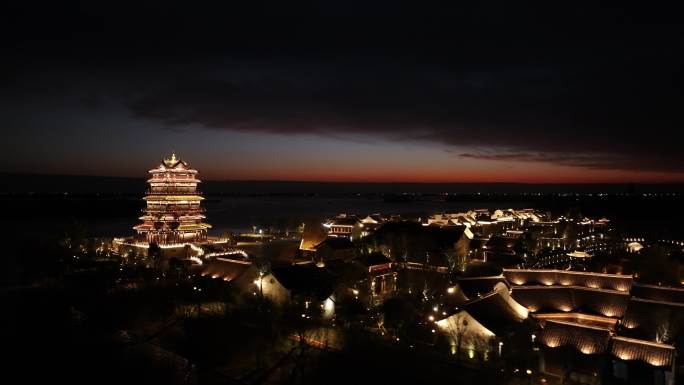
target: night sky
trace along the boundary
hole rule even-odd
[[[203,179],[398,182],[684,182],[684,156],[682,152],[684,35],[680,12],[647,1],[634,8],[624,8],[623,2],[558,2],[474,1],[466,6],[420,2],[348,1],[282,1],[271,3],[259,1],[218,2],[223,8],[190,2],[84,2],[52,2],[51,6],[29,1],[0,10],[2,52],[0,86],[0,172],[141,177],[173,150],[201,171]]]

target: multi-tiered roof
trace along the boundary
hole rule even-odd
[[[196,178],[198,171],[190,168],[187,163],[177,158],[174,152],[170,159],[163,159],[159,166],[149,171],[151,177],[148,181],[149,189],[145,197],[146,205],[143,216],[139,218],[144,222],[134,227],[138,234],[145,237],[145,242],[161,244],[179,244],[206,240],[207,231],[211,226],[203,222],[205,218],[201,204],[203,198],[197,190],[197,186],[200,180]]]

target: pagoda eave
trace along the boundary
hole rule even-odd
[[[201,196],[195,195],[146,195],[143,199],[149,202],[165,202],[188,201],[200,201],[205,199]]]

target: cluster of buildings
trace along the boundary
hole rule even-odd
[[[134,237],[114,239],[114,247],[121,255],[132,252],[151,253],[190,261],[192,270],[218,284],[226,284],[239,293],[268,300],[276,305],[297,306],[304,318],[331,319],[351,301],[359,301],[369,310],[400,292],[415,294],[437,305],[427,317],[433,328],[432,333],[448,340],[452,354],[503,356],[514,334],[532,330],[526,337],[540,358],[534,371],[593,385],[608,377],[633,383],[674,384],[675,346],[684,318],[684,289],[645,285],[634,282],[632,276],[570,271],[573,263],[590,259],[595,251],[620,247],[638,253],[645,241],[640,238],[617,238],[606,218],[597,220],[556,217],[532,209],[514,210],[475,210],[459,213],[437,214],[415,220],[377,214],[362,216],[343,214],[303,228],[301,240],[270,256],[257,258],[234,242],[209,236],[196,172],[174,154],[151,170],[145,206]],[[275,245],[266,233],[252,236],[243,244]]]
[[[675,343],[682,331],[684,312],[684,289],[635,283],[632,276],[558,270],[504,269],[501,275],[460,278],[441,300],[449,304],[430,316],[440,331],[446,335],[452,346],[462,346],[468,350],[500,355],[516,331],[531,331],[528,337],[532,346],[540,351],[537,371],[580,383],[599,384],[607,378],[631,383],[648,384],[674,384],[676,353]]]
[[[261,267],[248,258],[219,258],[207,262],[201,274],[227,282],[244,294],[267,298],[274,303],[299,306],[303,317],[330,319],[353,298],[361,301],[369,310],[400,292],[422,294],[426,301],[434,303],[433,311],[426,314],[426,321],[433,324],[434,336],[447,340],[450,353],[489,358],[506,356],[517,334],[524,333],[537,359],[529,367],[520,368],[537,374],[587,384],[599,384],[607,379],[640,384],[674,384],[676,353],[675,343],[679,338],[684,319],[684,289],[636,283],[633,276],[553,269],[502,268],[484,260],[472,260],[469,245],[479,236],[468,227],[457,225],[436,225],[370,216],[360,218],[345,215],[325,221],[318,241],[303,239],[300,245],[306,246],[291,263]],[[473,269],[453,280],[451,262],[463,257],[467,270],[474,266],[487,266],[484,270]],[[587,253],[574,250],[571,258],[591,258]],[[492,246],[492,239],[499,241],[496,234],[483,244]],[[642,239],[624,239],[629,244]]]
[[[500,263],[512,265],[516,260],[523,264],[530,256],[567,254],[572,257],[575,251],[584,250],[610,237],[612,229],[609,220],[605,218],[595,220],[587,218],[577,220],[561,216],[553,218],[551,214],[532,209],[516,210],[512,209],[500,210],[479,209],[461,213],[437,214],[428,217],[424,223],[429,226],[466,226],[475,236],[471,246],[473,258],[481,260],[496,260]]]
[[[322,224],[324,231],[305,232],[299,248],[312,254],[326,238],[345,238],[353,242],[365,244],[383,239],[391,243],[386,238],[396,235],[413,242],[425,241],[425,233],[451,233],[457,244],[451,247],[426,251],[432,254],[432,264],[436,267],[448,267],[444,260],[444,253],[455,253],[468,260],[488,261],[503,267],[558,266],[585,260],[595,252],[621,248],[639,249],[640,244],[615,237],[609,220],[604,218],[596,220],[586,218],[579,220],[562,217],[553,218],[550,214],[531,209],[516,210],[512,209],[502,210],[479,209],[458,213],[440,213],[416,220],[406,220],[398,216],[384,217],[378,213],[363,217],[345,214],[327,220]],[[381,242],[382,252],[394,259],[415,259],[417,251],[402,247],[392,248]],[[396,255],[401,250],[407,255]],[[419,223],[424,229],[418,228]]]
[[[215,258],[197,268],[200,275],[228,284],[239,294],[255,296],[260,299],[266,299],[276,306],[289,306],[300,309],[303,317],[312,318],[332,319],[340,305],[352,299],[360,301],[366,307],[377,306],[396,291],[397,272],[393,269],[391,260],[381,254],[375,253],[357,257],[351,260],[338,260],[319,267],[313,262],[306,262],[283,265],[265,265],[251,259],[237,256]]]

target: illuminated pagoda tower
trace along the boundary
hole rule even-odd
[[[197,190],[197,186],[200,180],[196,178],[198,171],[190,168],[187,163],[177,158],[174,152],[170,159],[164,159],[158,167],[150,170],[149,189],[145,198],[146,206],[143,210],[144,214],[140,219],[144,222],[134,227],[144,241],[161,245],[170,245],[205,241],[207,237],[207,231],[211,226],[203,222],[205,218],[201,204],[203,198]]]

